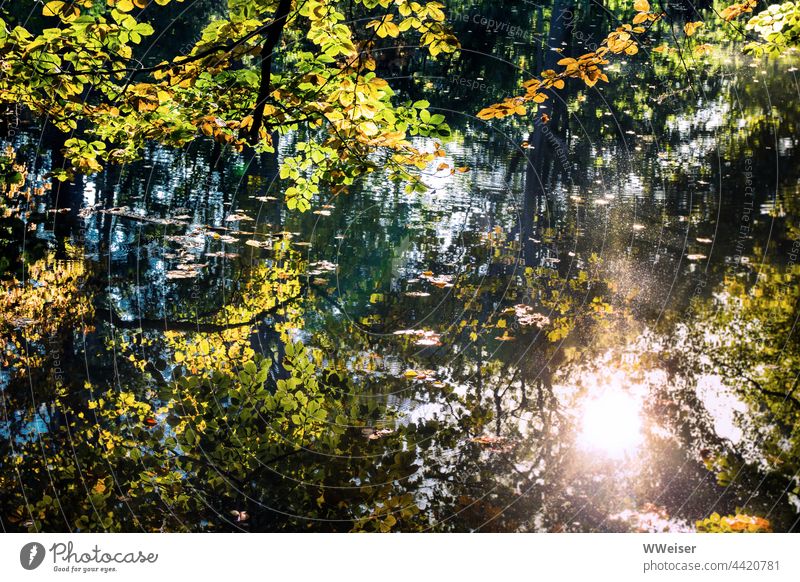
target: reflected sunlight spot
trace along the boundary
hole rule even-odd
[[[740,443],[744,433],[737,423],[737,416],[747,412],[748,408],[724,382],[723,378],[718,375],[703,375],[697,380],[696,392],[705,409],[710,415],[713,420],[715,433],[720,437],[729,440],[734,444]]]
[[[629,456],[637,450],[643,439],[642,432],[641,403],[639,399],[617,386],[610,386],[605,388],[601,394],[584,402],[581,415],[581,432],[578,437],[578,445],[585,450],[597,451],[613,459],[621,459]]]

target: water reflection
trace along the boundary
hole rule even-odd
[[[687,531],[713,512],[758,514],[782,531],[796,528],[798,450],[796,315],[799,267],[786,258],[798,235],[796,137],[781,134],[778,151],[762,88],[749,82],[751,62],[712,63],[693,78],[702,98],[672,70],[669,85],[659,68],[677,66],[653,54],[653,67],[622,66],[603,92],[568,89],[550,111],[550,139],[527,125],[490,127],[464,115],[442,157],[428,168],[431,192],[410,196],[375,171],[346,194],[321,193],[311,214],[285,212],[275,157],[228,157],[218,166],[210,149],[176,153],[153,147],[142,163],[65,185],[30,213],[25,248],[26,254],[4,279],[2,460],[13,459],[15,472],[3,471],[0,516],[8,529],[53,530]],[[772,62],[764,82],[787,127],[795,127],[799,114],[787,63]],[[509,93],[516,79],[494,59],[471,52],[453,73],[495,80],[488,92]],[[438,107],[474,112],[491,100],[488,94],[466,94],[451,82]],[[746,237],[738,236],[747,207],[745,171],[758,176],[757,208]],[[17,149],[33,171],[53,163],[21,138]],[[539,7],[525,6],[540,32],[554,18]],[[559,54],[537,49],[525,54],[540,68]],[[578,45],[567,26],[554,21],[553,38]],[[519,45],[499,37],[493,54],[519,54]],[[406,79],[408,94],[441,78]],[[281,138],[281,156],[291,155],[296,134]],[[441,163],[470,170],[451,174],[436,169]]]

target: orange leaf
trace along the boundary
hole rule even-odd
[[[684,27],[684,31],[686,35],[690,37],[693,36],[700,27],[704,26],[704,22],[700,21],[695,22],[687,22]]]

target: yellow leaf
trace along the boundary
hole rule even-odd
[[[650,5],[648,0],[636,0],[634,3],[634,9],[638,12],[650,12]]]
[[[132,0],[118,0],[116,4],[117,9],[122,12],[130,12],[134,7]]]
[[[375,20],[367,24],[367,28],[374,28],[378,37],[383,38],[387,37],[387,36],[395,38],[399,35],[400,31],[397,25],[392,22],[393,18],[392,14],[387,15],[380,21]]]
[[[368,136],[373,136],[379,133],[379,129],[375,123],[371,121],[369,121],[361,125],[362,131]]]
[[[684,31],[686,35],[690,37],[693,36],[700,27],[704,26],[704,22],[700,21],[694,22],[687,22],[684,27]]]
[[[710,53],[712,49],[711,45],[707,44],[700,44],[694,48],[694,54],[698,56],[699,56]]]
[[[62,1],[52,1],[44,5],[43,11],[43,16],[56,16],[61,13],[66,3]]]

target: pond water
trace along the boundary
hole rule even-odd
[[[281,159],[294,154],[298,134],[281,136],[278,156],[220,153],[202,142],[181,153],[152,146],[138,163],[54,187],[13,241],[24,248],[31,282],[55,275],[66,293],[45,299],[49,328],[18,320],[20,366],[7,359],[3,379],[2,450],[22,468],[9,481],[1,519],[5,529],[332,531],[694,531],[695,522],[713,514],[761,516],[778,532],[798,529],[797,339],[798,133],[800,118],[796,59],[756,60],[724,46],[703,57],[646,51],[611,67],[610,82],[592,89],[569,85],[534,116],[507,122],[482,122],[475,112],[518,89],[520,81],[566,54],[579,54],[609,27],[596,13],[568,25],[529,3],[509,11],[482,3],[460,13],[456,21],[464,51],[460,61],[438,66],[409,50],[383,64],[404,98],[427,98],[454,130],[425,174],[428,192],[408,194],[378,169],[345,191],[322,191],[307,214],[286,211],[278,169]],[[309,434],[276,424],[230,389],[223,376],[237,377],[254,355],[266,356],[269,390],[295,378],[280,362],[300,349],[301,341],[326,380],[324,428]],[[57,161],[33,130],[18,141],[35,181]],[[95,416],[104,395],[148,404],[153,412]],[[198,418],[219,417],[219,426],[193,425],[190,438],[181,417]],[[75,446],[82,426],[97,440]],[[416,137],[415,145],[433,151],[433,140]],[[177,399],[177,412],[160,408]]]

